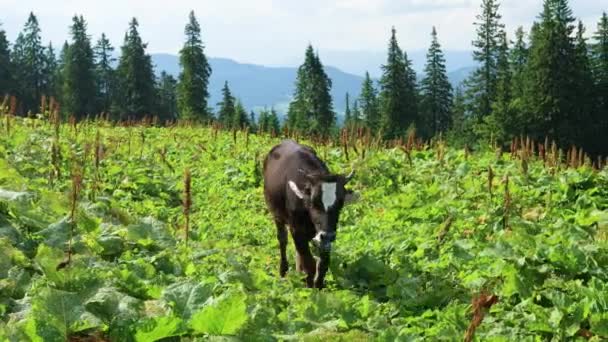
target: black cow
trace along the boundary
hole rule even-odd
[[[286,225],[288,225],[297,251],[296,260],[296,269],[307,274],[306,281],[307,287],[323,288],[325,275],[329,266],[331,245],[336,238],[336,230],[340,212],[344,205],[359,197],[353,192],[344,188],[353,175],[352,171],[348,176],[331,174],[324,162],[319,159],[313,149],[290,140],[286,140],[271,149],[264,162],[264,194],[266,203],[275,221],[281,256],[280,267],[280,276],[284,277],[289,267],[286,259],[287,234]],[[311,239],[319,249],[320,260],[316,263],[309,248]]]

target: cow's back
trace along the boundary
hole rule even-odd
[[[288,201],[296,201],[295,197],[287,191],[287,183],[290,179],[295,182],[300,186],[303,186],[304,176],[299,170],[327,172],[326,166],[316,157],[314,150],[306,146],[301,145],[292,140],[286,140],[271,149],[264,162],[264,193],[266,202],[274,216],[283,220],[287,220],[288,210]]]

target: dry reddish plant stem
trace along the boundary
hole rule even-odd
[[[77,225],[76,218],[76,211],[80,192],[82,183],[82,174],[80,169],[74,165],[72,173],[72,187],[70,195],[70,225],[67,255],[66,259],[57,266],[57,270],[62,269],[68,266],[71,262],[71,258],[73,253],[72,248],[74,233],[75,229]]]
[[[505,178],[505,186],[504,203],[503,224],[503,229],[507,229],[508,225],[509,212],[511,203],[511,198],[509,190],[509,177],[508,174]]]
[[[488,189],[490,197],[491,200],[493,196],[493,184],[494,174],[493,170],[490,165],[488,168]]]
[[[442,244],[445,237],[449,231],[454,221],[454,216],[450,215],[446,221],[444,223],[442,228],[438,234],[438,244],[440,245]]]
[[[346,160],[349,161],[348,144],[348,133],[347,129],[343,129],[341,134],[341,138],[344,152]]]
[[[473,317],[467,330],[464,337],[464,342],[471,342],[473,339],[476,330],[482,322],[487,312],[491,306],[498,302],[498,297],[495,295],[490,295],[485,293],[481,293],[481,294],[473,298],[472,301]]]
[[[188,242],[189,228],[190,216],[190,212],[192,203],[191,190],[191,174],[189,169],[186,169],[184,173],[184,182],[183,205],[183,211],[185,222],[185,241],[187,246]]]

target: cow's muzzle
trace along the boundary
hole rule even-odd
[[[332,243],[335,241],[336,237],[336,233],[334,232],[322,232],[324,231],[317,233],[313,239],[313,241],[317,247],[321,250],[326,251],[330,251],[332,246]]]

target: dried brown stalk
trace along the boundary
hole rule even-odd
[[[490,165],[488,168],[488,190],[490,195],[490,199],[492,199],[493,195],[493,180],[495,175],[494,174],[493,170]]]
[[[504,181],[505,185],[504,202],[503,223],[503,229],[507,230],[508,226],[509,212],[511,204],[511,197],[509,189],[509,177],[510,176],[506,175]]]
[[[77,226],[76,213],[78,202],[82,184],[82,172],[79,166],[74,166],[72,172],[72,188],[70,194],[70,225],[68,245],[67,254],[66,258],[58,265],[56,269],[59,270],[64,268],[70,265],[72,259],[73,249],[73,239],[75,230]]]
[[[191,174],[189,169],[186,169],[184,173],[184,180],[183,203],[183,211],[185,222],[185,227],[184,225],[185,233],[185,242],[187,247],[188,242],[189,228],[190,218],[190,214],[192,202],[191,185]]]
[[[473,340],[476,329],[480,326],[487,312],[491,307],[498,302],[498,297],[495,295],[490,295],[486,293],[482,293],[472,299],[473,317],[465,334],[464,339],[465,342],[470,342]]]

